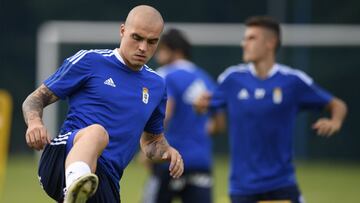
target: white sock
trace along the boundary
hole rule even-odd
[[[72,163],[67,167],[65,171],[66,183],[66,188],[67,188],[78,178],[86,174],[91,173],[91,170],[88,164],[84,162],[80,161],[79,161]]]

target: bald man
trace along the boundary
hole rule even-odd
[[[163,121],[165,112],[166,96],[165,84],[162,78],[145,64],[153,55],[157,47],[164,23],[160,13],[155,9],[149,6],[142,5],[134,8],[130,11],[125,22],[120,28],[121,43],[119,48],[111,50],[83,50],[64,60],[62,66],[39,87],[27,97],[23,104],[24,119],[28,127],[25,138],[28,146],[36,150],[44,149],[40,162],[38,171],[40,183],[48,195],[58,202],[73,203],[116,203],[120,202],[119,182],[125,168],[128,164],[136,151],[140,139],[140,146],[149,159],[160,161],[170,161],[169,172],[173,178],[181,177],[183,170],[183,161],[180,154],[168,144],[163,134]],[[59,100],[66,99],[69,104],[68,114],[57,137],[51,140],[42,119],[42,112],[46,106]]]

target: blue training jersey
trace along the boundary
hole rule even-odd
[[[213,91],[216,85],[209,75],[194,64],[186,60],[178,60],[173,63],[162,67],[158,69],[158,73],[165,78],[167,88],[168,98],[174,99],[175,105],[172,115],[165,130],[165,134],[168,142],[180,152],[184,161],[184,166],[186,171],[197,170],[204,170],[209,171],[212,163],[211,156],[211,141],[206,129],[206,125],[209,115],[199,114],[195,112],[192,106],[194,99],[204,91]]]
[[[114,50],[82,50],[73,56],[66,59],[56,73],[49,77],[44,83],[55,95],[62,99],[67,99],[69,104],[69,110],[60,132],[62,134],[86,127],[92,124],[100,124],[106,129],[109,135],[109,143],[98,160],[103,162],[110,174],[114,179],[116,184],[118,184],[124,169],[128,164],[138,149],[140,137],[144,130],[150,133],[159,134],[163,132],[163,120],[165,115],[166,99],[166,90],[164,80],[152,70],[145,65],[138,71],[134,71],[127,67],[116,49]]]
[[[257,78],[253,64],[241,64],[229,68],[219,76],[219,87],[215,92],[210,106],[224,106],[228,113],[230,150],[231,154],[230,189],[230,194],[235,195],[246,195],[264,192],[278,188],[296,184],[295,171],[292,162],[293,149],[292,146],[292,137],[296,116],[300,109],[318,109],[322,108],[329,103],[332,98],[330,94],[317,86],[310,77],[301,71],[290,68],[279,64],[275,64],[270,71],[268,78],[264,79]]]

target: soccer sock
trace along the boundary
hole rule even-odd
[[[92,173],[91,172],[91,170],[88,164],[84,162],[80,161],[78,161],[73,163],[72,163],[67,167],[65,171],[66,183],[66,188],[67,188],[78,178],[86,174]]]

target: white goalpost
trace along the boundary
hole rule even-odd
[[[38,86],[59,67],[60,48],[61,44],[118,44],[120,38],[119,34],[120,22],[100,22],[78,21],[51,21],[42,25],[39,29],[37,35],[37,46],[36,85]],[[360,46],[360,25],[309,25],[295,24],[297,25],[284,24],[282,27],[282,46]],[[244,24],[226,24],[204,23],[166,23],[165,29],[170,27],[174,28],[178,28],[185,32],[191,43],[195,46],[239,46],[244,28]],[[53,104],[46,108],[43,116],[45,124],[52,136],[56,135],[58,131],[57,121],[58,117],[58,104]]]

